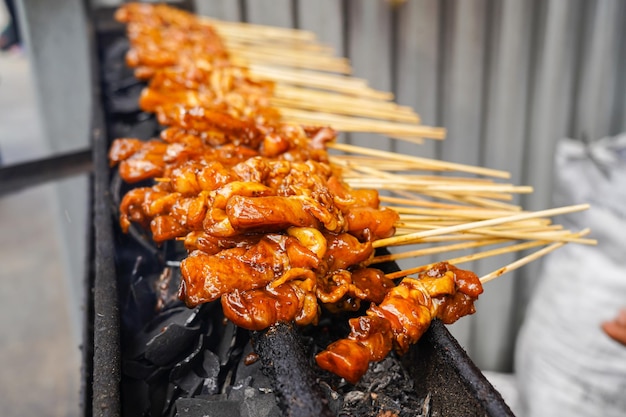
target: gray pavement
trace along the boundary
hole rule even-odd
[[[52,183],[0,198],[0,415],[9,417],[58,416],[79,416],[80,350],[72,327],[70,289],[63,257],[63,246],[59,223],[57,194]],[[24,54],[0,54],[0,148],[3,164],[11,164],[49,155],[49,147],[44,139],[36,104],[29,64]]]

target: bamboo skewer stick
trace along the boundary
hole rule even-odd
[[[257,63],[277,65],[311,70],[324,71],[346,74],[351,74],[351,69],[346,61],[334,58],[328,59],[300,59],[296,56],[280,55],[269,55],[250,50],[238,52],[230,55],[230,60],[234,65],[241,66],[247,66],[249,61],[253,61]]]
[[[437,208],[451,210],[466,210],[471,209],[476,210],[480,210],[480,208],[465,205],[441,203],[423,199],[417,196],[414,198],[409,198],[395,197],[380,195],[379,200],[386,203],[403,204],[408,206]]]
[[[517,244],[495,249],[446,260],[446,262],[456,265],[500,255],[517,252],[535,247],[548,245],[551,242],[541,241],[534,241]],[[556,242],[543,249],[510,264],[481,278],[481,282],[486,282],[509,271],[516,269],[568,243],[566,242]],[[421,272],[428,269],[431,265],[420,266],[402,271],[386,274],[389,279],[395,279]],[[575,234],[578,237],[582,237],[590,233],[589,229],[585,229]],[[486,277],[489,277],[484,281],[482,280]]]
[[[521,220],[543,217],[548,217],[585,210],[589,208],[589,204],[581,204],[534,212],[518,214],[499,218],[474,222],[453,226],[405,235],[382,239],[373,242],[373,247],[392,246],[417,242],[424,238],[438,235],[475,229],[506,223]]]
[[[431,167],[440,168],[444,170],[463,172],[502,178],[510,178],[510,173],[503,171],[473,166],[424,158],[413,156],[402,155],[390,152],[367,148],[344,144],[332,143],[327,145],[328,148],[346,152],[355,153],[393,160],[405,161],[410,162],[423,167]]]
[[[483,276],[480,279],[481,284],[488,282],[506,273],[517,269],[550,253],[566,244],[566,242],[557,242],[550,245],[531,254],[521,258],[497,270]]]
[[[322,125],[330,125],[338,130],[350,132],[363,132],[387,134],[393,134],[423,138],[440,139],[445,139],[445,129],[415,124],[397,123],[380,120],[351,117],[342,116],[331,113],[317,112],[309,112],[292,109],[281,109],[281,115],[287,120],[303,124]]]
[[[368,97],[373,99],[386,100],[393,100],[393,94],[388,92],[384,92],[371,89],[363,79],[313,71],[309,71],[301,69],[287,68],[280,68],[252,63],[247,66],[251,75],[256,78],[269,80],[278,83],[276,87],[277,94],[280,96],[279,90],[294,88],[290,85],[303,86],[324,90],[341,92],[359,97]]]
[[[493,208],[497,208],[514,211],[520,211],[523,209],[518,205],[512,204],[494,200],[482,197],[472,196],[464,196],[460,198],[460,202],[461,201],[474,204],[478,206],[488,207]]]
[[[410,258],[416,258],[418,257],[459,250],[470,249],[478,247],[492,245],[506,242],[509,240],[503,239],[486,239],[481,241],[475,241],[453,244],[420,249],[394,254],[385,255],[373,257],[369,264],[370,265]]]
[[[469,207],[486,208],[505,210],[515,212],[521,212],[522,208],[518,205],[493,200],[480,197],[463,195],[461,196],[456,196],[449,194],[438,192],[436,193],[430,192],[423,195],[439,199],[445,201],[451,201],[457,204],[465,205]],[[409,199],[414,198],[421,198],[414,194],[403,190],[393,190],[393,193]]]
[[[386,255],[378,256],[374,257],[370,263],[371,264],[381,263],[389,261],[394,261],[409,258],[414,258],[441,253],[450,252],[459,250],[470,249],[483,246],[492,245],[509,242],[511,241],[510,239],[498,238],[489,239],[475,240],[468,242],[450,244],[426,248],[422,248],[414,250]],[[576,238],[580,239],[580,233],[572,233],[571,235]],[[553,225],[556,227],[563,227],[560,225]]]
[[[595,245],[596,241],[592,239],[584,239],[575,237],[570,231],[562,230],[557,231],[541,230],[530,232],[525,231],[501,230],[501,231],[478,228],[472,229],[472,233],[482,235],[494,237],[506,238],[510,240],[536,240],[573,242],[577,243]],[[403,229],[435,230],[448,226],[452,226],[465,223],[453,222],[439,222],[432,224],[419,223],[414,225],[400,222],[396,224]],[[401,233],[396,233],[396,236],[401,236]]]
[[[284,87],[279,85],[274,88],[274,97],[277,98],[308,101],[314,101],[322,103],[327,103],[331,101],[338,104],[361,108],[374,109],[402,115],[409,117],[413,117],[416,122],[419,122],[419,117],[412,108],[406,106],[402,106],[392,101],[366,97],[357,97],[352,94],[345,93],[345,94],[330,93],[326,91],[320,91],[296,87]],[[360,88],[366,87],[365,83]]]
[[[505,237],[509,239],[526,240],[531,240],[554,241],[575,243],[591,245],[597,244],[597,241],[590,239],[586,239],[577,237],[569,231],[547,232],[525,233],[503,232],[481,229],[474,229],[473,232],[476,233],[494,237]]]
[[[250,61],[266,65],[275,65],[280,67],[284,67],[296,69],[318,71],[322,71],[326,70],[334,73],[349,74],[351,70],[342,64],[330,64],[313,61],[300,61],[287,57],[254,55],[253,53],[243,54],[240,53],[229,57],[230,62],[235,66],[248,67]]]
[[[449,184],[427,182],[416,180],[397,178],[393,179],[373,178],[359,178],[349,177],[344,179],[354,188],[400,189],[410,189],[422,191],[442,191],[460,194],[497,193],[508,193],[527,194],[533,191],[532,187],[524,186],[516,186],[508,184],[489,184],[481,185],[461,184],[447,183]]]
[[[388,110],[355,105],[347,105],[331,99],[325,102],[319,102],[314,100],[292,99],[279,98],[275,96],[269,99],[270,104],[278,109],[279,111],[293,109],[298,110],[332,112],[333,114],[348,115],[358,117],[366,117],[398,122],[419,123],[419,119],[417,115],[400,113],[393,110]]]
[[[213,19],[205,17],[198,17],[200,22],[216,28],[216,30],[235,34],[240,34],[244,33],[253,35],[257,37],[284,39],[307,42],[313,41],[317,38],[314,32],[298,29],[276,27],[240,22],[232,22]]]
[[[228,53],[231,55],[241,55],[246,56],[267,55],[271,57],[298,58],[308,62],[309,61],[319,60],[330,64],[339,63],[343,66],[349,68],[349,62],[346,58],[335,56],[331,50],[325,49],[318,47],[313,48],[309,47],[300,47],[300,45],[296,45],[264,44],[258,43],[253,45],[235,44],[227,44]],[[316,46],[314,43],[309,46]]]
[[[485,209],[465,208],[426,208],[395,206],[386,205],[384,206],[395,211],[401,215],[405,214],[409,214],[427,216],[447,216],[448,218],[475,219],[481,219],[496,218],[504,216],[509,216],[513,213],[509,211]]]
[[[245,34],[241,36],[230,36],[221,38],[227,50],[239,48],[248,49],[253,49],[258,47],[265,48],[270,47],[282,53],[287,53],[292,50],[304,51],[308,51],[312,54],[316,54],[324,56],[336,56],[334,48],[328,45],[314,41],[312,42],[293,41],[287,40],[278,41],[274,39],[269,40],[264,38],[254,37]]]
[[[550,242],[536,241],[535,241],[512,245],[483,252],[480,252],[460,257],[449,259],[445,261],[455,265],[487,258],[494,256],[517,252],[539,246],[544,246]],[[390,279],[395,279],[422,272],[430,268],[431,264],[419,266],[394,273],[386,274],[386,277]],[[560,244],[566,244],[563,242],[557,242]]]
[[[474,234],[487,234],[491,232],[504,234],[509,233],[509,235],[524,233],[548,233],[550,232],[562,234],[568,233],[562,230],[562,226],[558,225],[552,225],[546,222],[527,223],[523,222],[515,222],[508,224],[493,226],[488,229],[482,228],[470,230]],[[451,219],[444,217],[433,217],[411,218],[406,219],[401,217],[400,221],[395,223],[396,228],[408,231],[404,234],[412,233],[416,230],[428,230],[468,223],[465,219]],[[396,237],[404,233],[401,231],[397,231]],[[519,239],[519,237],[512,237],[512,239]],[[463,230],[461,233],[470,233]]]

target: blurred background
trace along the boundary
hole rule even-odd
[[[626,3],[618,0],[531,0],[527,1],[465,0],[316,0],[195,0],[198,13],[226,20],[240,20],[270,25],[308,29],[352,62],[355,75],[367,79],[374,88],[395,93],[398,103],[413,106],[425,124],[448,128],[448,138],[442,142],[431,141],[417,147],[372,135],[349,135],[344,140],[362,145],[509,171],[514,184],[532,185],[536,191],[517,202],[532,211],[551,207],[555,145],[562,138],[591,141],[626,131],[626,25]],[[0,285],[0,367],[0,403],[6,416],[78,416],[84,268],[87,229],[88,175],[84,175],[0,196]],[[19,46],[0,54],[0,152],[3,166],[89,147],[92,80],[89,66],[88,9],[115,6],[115,1],[58,0],[53,3],[39,0],[16,0],[17,12],[22,38]],[[482,370],[512,373],[516,335],[535,286],[540,262],[489,284],[477,307],[477,314],[452,326],[452,332]],[[469,267],[481,275],[508,263],[506,258],[477,262]],[[7,11],[0,9],[0,28],[8,23]]]

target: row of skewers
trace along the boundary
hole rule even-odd
[[[528,213],[510,203],[513,193],[531,192],[531,188],[499,183],[492,179],[509,175],[504,172],[336,143],[336,131],[368,131],[418,143],[423,138],[441,139],[446,135],[443,129],[421,126],[415,113],[392,102],[390,96],[370,88],[359,80],[318,70],[348,72],[345,60],[332,57],[306,33],[207,20],[163,5],[125,4],[115,16],[126,24],[131,47],[126,58],[138,77],[148,81],[139,101],[142,110],[154,113],[165,128],[158,139],[119,138],[111,145],[110,160],[128,184],[152,179],[155,185],[129,190],[120,203],[120,225],[125,232],[134,223],[151,230],[154,241],[181,240],[190,254],[181,262],[182,279],[179,296],[190,306],[220,300],[226,317],[241,327],[258,331],[280,321],[294,321],[301,326],[316,324],[322,310],[354,312],[348,336],[333,343],[316,357],[318,365],[354,383],[365,373],[370,362],[383,359],[392,349],[404,353],[437,317],[447,324],[475,311],[473,303],[481,292],[483,283],[570,242],[593,244],[586,231],[573,232],[552,224],[548,217],[588,208],[584,205]],[[386,275],[374,267],[377,263],[503,244],[494,249]],[[538,246],[542,249],[479,279],[475,274],[452,265]],[[426,244],[424,248],[375,257],[375,248]]]

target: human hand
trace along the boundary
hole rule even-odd
[[[602,328],[607,335],[618,342],[626,346],[626,307],[620,311],[615,319],[602,323]]]

